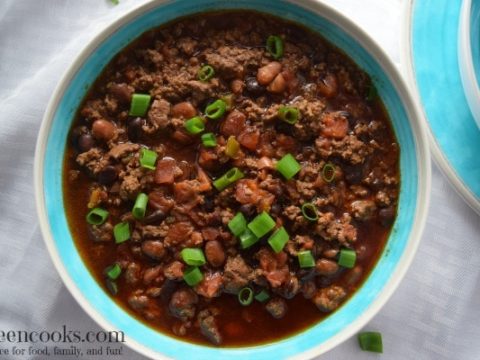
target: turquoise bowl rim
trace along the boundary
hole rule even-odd
[[[429,201],[430,171],[429,152],[417,105],[410,95],[407,86],[387,56],[363,31],[346,18],[325,4],[314,0],[282,0],[274,2],[267,0],[245,0],[233,2],[209,0],[181,1],[152,1],[131,11],[106,28],[86,46],[62,78],[47,108],[38,137],[34,167],[34,175],[36,202],[42,233],[53,262],[66,286],[85,311],[101,326],[108,331],[123,330],[126,336],[126,344],[141,353],[152,358],[164,359],[168,358],[187,359],[194,355],[196,359],[231,359],[311,358],[325,352],[354,334],[377,313],[399,284],[414,256],[424,227]],[[402,177],[399,214],[386,247],[377,265],[359,291],[336,312],[323,321],[296,335],[271,343],[257,346],[236,348],[216,348],[188,343],[162,334],[148,327],[129,315],[111,300],[96,283],[78,254],[68,229],[63,206],[61,170],[67,132],[76,108],[88,87],[111,57],[144,29],[169,19],[195,12],[223,8],[249,8],[270,13],[302,23],[321,31],[323,35],[355,59],[358,64],[371,74],[390,115],[401,147],[400,162]]]
[[[462,4],[462,0],[441,0],[437,1],[427,0],[409,0],[404,3],[404,22],[401,45],[402,63],[411,91],[421,110],[422,122],[424,123],[433,157],[456,191],[476,213],[480,214],[480,196],[476,174],[479,174],[478,159],[475,155],[478,151],[480,131],[471,113],[464,93],[459,69],[457,49],[459,18]],[[448,102],[441,101],[433,101],[434,93],[440,90],[444,93],[449,93]],[[442,130],[453,128],[460,125],[464,128],[455,130],[461,134],[448,138],[449,134]],[[427,75],[419,76],[419,69],[429,69],[435,77]],[[426,21],[430,21],[430,29],[423,32],[418,31],[424,26]],[[452,118],[460,121],[448,123],[442,120]],[[451,103],[455,106],[455,112],[450,109]],[[465,154],[469,155],[468,160]]]

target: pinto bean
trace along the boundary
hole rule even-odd
[[[257,76],[257,80],[260,85],[267,85],[271,83],[280,72],[282,67],[282,65],[278,62],[274,61],[258,69]]]
[[[208,241],[205,246],[205,254],[208,262],[214,267],[218,267],[222,266],[225,261],[226,256],[222,245],[219,241],[215,240],[211,240],[213,241]]]
[[[144,241],[141,246],[143,253],[145,254],[151,258],[156,260],[160,260],[165,254],[165,249],[163,243],[159,241],[155,240],[147,240],[149,241]]]
[[[92,134],[96,139],[101,140],[108,141],[112,139],[115,135],[116,133],[116,129],[114,125],[109,121],[101,119],[94,121],[92,125]]]
[[[338,84],[336,76],[333,74],[329,73],[317,84],[317,88],[321,95],[322,95],[327,98],[331,98],[337,95],[338,91]]]
[[[325,259],[319,259],[318,261],[317,259],[315,266],[316,270],[319,275],[324,275],[329,276],[327,275],[332,275],[337,272],[339,267],[337,263],[331,260]]]
[[[182,117],[186,119],[192,118],[193,117],[197,114],[197,110],[195,108],[190,102],[186,101],[184,102],[178,103],[173,106],[171,110],[172,116],[177,117]]]
[[[275,78],[270,84],[267,88],[268,91],[274,93],[278,94],[282,93],[286,90],[287,84],[283,75],[282,74],[278,74]]]
[[[230,83],[230,85],[231,91],[235,94],[240,94],[242,93],[245,86],[245,84],[242,80],[236,79]]]
[[[228,114],[228,115],[221,125],[220,130],[223,135],[227,136],[237,136],[245,129],[246,125],[246,116],[241,112],[237,110],[234,110]]]

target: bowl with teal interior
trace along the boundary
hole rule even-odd
[[[35,177],[36,201],[42,233],[54,264],[67,287],[84,310],[107,331],[120,330],[124,332],[127,345],[146,356],[162,359],[234,359],[311,358],[327,351],[356,333],[376,314],[391,295],[406,272],[418,245],[425,221],[429,198],[430,172],[429,153],[417,103],[411,96],[396,68],[381,49],[360,29],[348,19],[321,2],[312,0],[251,0],[229,1],[199,0],[194,1],[181,0],[177,1],[153,1],[135,9],[110,25],[93,39],[78,56],[60,82],[49,104],[42,123],[37,144],[35,164]],[[63,205],[62,182],[62,167],[68,131],[78,108],[87,90],[114,55],[145,31],[186,15],[223,9],[249,9],[267,13],[299,23],[317,32],[346,53],[371,76],[390,117],[400,146],[401,187],[397,217],[386,246],[377,264],[361,288],[340,308],[324,320],[298,334],[268,344],[238,348],[216,348],[189,343],[164,335],[138,321],[117,305],[98,285],[83,262],[70,234]]]
[[[462,4],[458,32],[458,44],[457,49],[460,73],[464,92],[471,112],[479,128],[480,128],[480,0],[464,0]]]

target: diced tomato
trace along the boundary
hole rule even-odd
[[[323,127],[322,131],[322,135],[333,138],[340,139],[344,138],[347,134],[348,130],[348,121],[346,117],[339,114],[333,113],[325,113],[322,118]]]
[[[238,136],[238,140],[241,145],[252,151],[255,151],[259,142],[260,137],[260,133],[258,130],[248,129],[244,131]]]
[[[176,165],[176,160],[169,158],[165,158],[158,161],[156,167],[154,178],[155,183],[160,184],[173,184],[174,180],[175,171]]]

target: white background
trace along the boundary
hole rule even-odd
[[[36,137],[45,108],[55,86],[68,65],[88,40],[111,21],[144,1],[134,0],[120,0],[120,5],[114,6],[105,0],[0,0],[0,330],[56,330],[65,324],[70,328],[86,331],[99,329],[78,305],[65,288],[55,270],[44,245],[38,226],[33,200],[32,171]],[[400,287],[382,310],[364,329],[382,331],[385,351],[381,356],[360,351],[354,337],[327,354],[321,359],[436,359],[480,359],[480,218],[466,206],[434,165],[433,168],[432,200],[427,224],[419,250],[412,265]],[[402,0],[327,0],[326,2],[343,11],[372,35],[397,63],[400,57],[399,42],[402,30]],[[144,359],[135,353],[125,348],[123,359]]]

